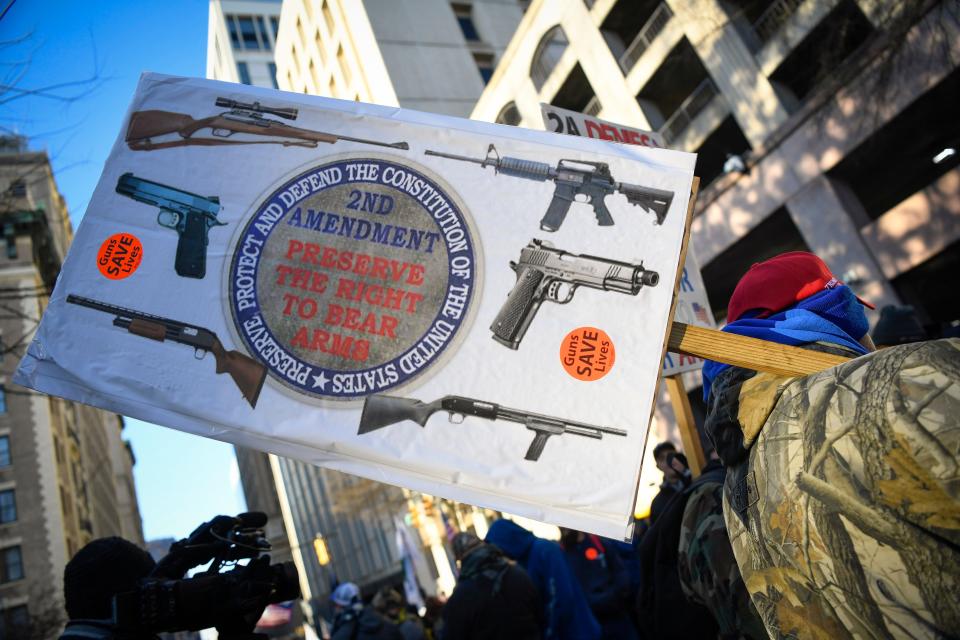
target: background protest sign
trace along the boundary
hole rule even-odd
[[[546,129],[552,132],[656,148],[666,148],[666,144],[662,136],[658,133],[606,121],[583,113],[557,107],[541,102],[541,111]]]
[[[433,494],[611,536],[623,536],[632,507],[677,272],[692,178],[692,154],[627,147],[451,118],[221,83],[148,74],[143,77],[34,340],[14,379],[25,386],[156,423]]]

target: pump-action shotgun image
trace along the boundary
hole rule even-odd
[[[658,226],[663,223],[675,194],[670,191],[615,181],[607,163],[572,159],[561,159],[555,168],[546,163],[499,155],[494,145],[490,144],[485,158],[477,158],[429,150],[424,151],[426,155],[479,164],[482,168],[493,166],[495,173],[542,182],[552,180],[556,185],[551,203],[540,222],[541,230],[554,232],[562,225],[571,206],[579,195],[585,196],[585,202],[593,208],[599,226],[611,226],[615,223],[605,203],[605,198],[615,192],[622,193],[630,204],[640,207],[655,214]]]
[[[440,411],[448,411],[450,423],[460,424],[466,415],[492,420],[504,420],[520,424],[536,433],[526,453],[525,459],[531,461],[538,460],[549,437],[567,433],[601,440],[604,434],[622,436],[628,435],[625,430],[588,424],[505,407],[492,403],[459,396],[449,395],[430,403],[425,403],[416,399],[382,395],[371,395],[366,398],[360,421],[358,434],[365,434],[391,425],[410,420],[424,427],[431,416]]]
[[[113,305],[76,295],[69,294],[66,302],[92,309],[115,316],[113,324],[138,336],[162,342],[169,341],[194,347],[196,359],[203,359],[207,352],[212,352],[215,359],[217,374],[228,373],[251,407],[255,407],[266,376],[266,369],[263,364],[236,350],[227,351],[215,333],[205,328]]]
[[[216,115],[198,119],[186,114],[160,110],[148,110],[133,112],[125,138],[130,150],[146,151],[191,145],[204,146],[247,144],[276,144],[314,148],[320,143],[333,144],[340,140],[405,150],[410,146],[405,142],[391,143],[311,130],[295,127],[264,115],[269,114],[288,120],[294,120],[299,116],[296,108],[271,107],[263,105],[258,102],[246,103],[218,96],[215,106],[228,109]],[[234,138],[234,134],[244,134],[275,139],[246,139]],[[194,135],[205,129],[210,129],[210,137]]]

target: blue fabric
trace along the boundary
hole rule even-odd
[[[501,519],[493,522],[484,540],[501,549],[506,555],[523,566],[539,591],[544,610],[544,640],[600,640],[601,628],[591,611],[586,598],[569,567],[562,549],[557,543],[540,538],[510,520]]]
[[[857,341],[868,332],[869,325],[862,305],[846,284],[813,295],[786,309],[765,318],[748,317],[749,313],[724,327],[723,331],[793,346],[799,346],[815,342],[827,342],[848,348],[859,354],[866,354],[867,350]],[[702,369],[703,383],[703,400],[708,402],[712,381],[731,365],[706,360]]]

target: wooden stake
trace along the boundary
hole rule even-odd
[[[674,322],[671,328],[668,341],[668,350],[749,369],[785,376],[806,376],[847,362],[850,358],[843,356],[814,351],[687,324]]]
[[[698,477],[706,464],[706,460],[686,390],[680,375],[664,377],[680,433],[683,451],[686,455],[693,477]]]

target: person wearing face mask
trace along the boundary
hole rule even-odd
[[[960,636],[960,444],[960,339],[917,342],[875,351],[869,336],[864,304],[814,254],[793,251],[754,265],[740,280],[730,300],[725,331],[852,358],[846,363],[806,376],[780,376],[708,361],[703,367],[706,430],[727,470],[723,492],[724,517],[736,561],[752,600],[771,637],[818,638],[930,638]]]

